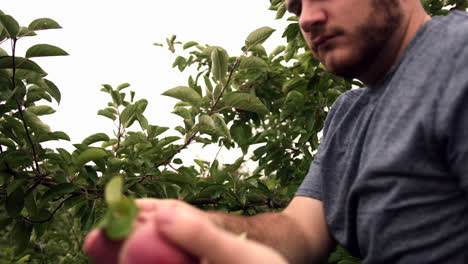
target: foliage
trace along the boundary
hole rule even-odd
[[[0,48],[0,244],[0,263],[85,263],[89,261],[80,251],[84,236],[101,218],[104,226],[113,226],[105,212],[106,202],[112,208],[121,197],[112,196],[112,191],[104,193],[105,185],[117,177],[123,184],[117,188],[130,197],[149,197],[181,199],[202,209],[221,210],[237,214],[249,215],[278,210],[285,207],[305,175],[319,143],[317,134],[321,131],[328,108],[338,95],[355,85],[362,86],[359,82],[347,81],[327,73],[307,48],[295,17],[286,18],[290,23],[282,34],[286,42],[268,53],[262,45],[275,30],[268,27],[259,28],[248,35],[239,56],[231,56],[220,46],[201,45],[194,41],[178,42],[175,35],[167,39],[164,46],[177,55],[173,64],[179,71],[188,73],[188,83],[168,90],[162,94],[181,100],[175,105],[173,113],[181,118],[181,125],[172,129],[149,123],[144,114],[149,102],[145,99],[135,99],[135,92],[128,89],[130,85],[125,83],[114,87],[105,83],[100,90],[109,95],[109,103],[96,113],[116,125],[114,134],[99,133],[91,135],[69,149],[44,147],[44,142],[70,139],[66,133],[52,130],[40,117],[54,113],[51,102],[61,103],[60,89],[47,78],[47,73],[32,59],[36,57],[68,55],[61,48],[46,44],[33,45],[23,57],[16,55],[16,43],[25,37],[33,37],[41,30],[61,28],[56,21],[46,18],[37,19],[24,28],[11,16],[0,11],[0,43],[11,42],[10,51]],[[232,164],[221,164],[215,157],[205,160],[194,160],[195,167],[180,159],[179,154],[192,144],[215,145],[226,149],[239,148],[243,154]],[[424,0],[425,7],[433,14],[445,13],[440,8],[455,3],[459,9],[467,8],[464,1]],[[339,248],[330,258],[329,263],[349,263],[358,261]],[[270,0],[271,10],[275,10],[277,19],[283,18],[286,10],[284,0]],[[258,165],[252,173],[243,170],[247,160],[257,161]],[[133,215],[132,206],[123,208]],[[128,225],[128,218],[123,225]]]

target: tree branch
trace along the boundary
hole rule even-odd
[[[72,195],[62,201],[52,212],[47,218],[39,220],[33,219],[27,218],[29,217],[22,216],[23,219],[30,223],[44,223],[50,221],[55,214],[63,205],[67,200],[75,196],[76,196],[76,194],[72,194]]]
[[[20,117],[23,122],[23,124],[28,141],[31,146],[31,147],[33,158],[35,165],[35,170],[37,171],[38,175],[41,175],[38,162],[36,150],[29,131],[24,115],[22,107],[18,99],[15,94],[15,100],[20,116]],[[12,90],[15,90],[16,86],[16,61],[15,57],[16,51],[16,44],[17,40],[15,37],[12,41],[12,73],[12,86],[13,84]]]

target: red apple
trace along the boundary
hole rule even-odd
[[[137,229],[128,239],[124,246],[121,258],[121,263],[126,264],[194,264],[198,263],[196,258],[186,253],[165,238],[158,232],[156,224],[153,222],[148,222]]]
[[[86,238],[83,248],[86,254],[92,258],[95,263],[117,264],[119,257],[119,252],[122,246],[123,241],[113,241],[107,238],[102,230],[93,230]]]

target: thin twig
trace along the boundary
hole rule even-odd
[[[214,103],[211,108],[211,110],[208,115],[212,115],[214,113],[215,109],[221,98],[223,94],[227,88],[229,84],[232,79],[233,74],[240,62],[241,58],[247,54],[248,50],[246,50],[242,55],[237,58],[230,72],[225,84],[224,85],[220,93],[216,99]]]
[[[15,95],[15,100],[17,105],[21,120],[23,121],[23,125],[26,133],[27,138],[31,146],[32,153],[34,162],[35,164],[35,168],[39,176],[41,175],[36,150],[29,131],[24,115],[22,107],[19,101]],[[15,57],[16,51],[16,44],[17,40],[15,37],[12,41],[12,79],[13,91],[16,87],[16,61]]]
[[[162,161],[158,163],[153,167],[158,168],[161,166],[169,164],[172,160],[174,156],[178,154],[181,150],[185,149],[194,139],[199,132],[199,129],[197,129],[187,140],[184,144],[185,145],[180,146],[175,152],[168,157]],[[136,182],[136,183],[140,183],[144,181],[144,180],[148,178],[148,175],[144,175],[146,176],[142,176],[141,179]]]
[[[37,220],[28,218],[24,216],[21,217],[28,222],[33,223],[44,223],[50,221],[55,214],[63,205],[67,200],[77,195],[75,194],[72,195],[65,199],[50,213],[49,217],[45,218],[46,219]]]
[[[221,112],[222,111],[233,107],[230,106],[225,106],[217,110],[213,111],[212,111],[209,113],[210,115]]]
[[[121,144],[121,138],[123,133],[122,131],[123,127],[122,129],[122,124],[120,114],[120,112],[117,108],[118,120],[118,124],[119,122],[118,128],[117,141],[118,139],[117,146],[115,149],[116,154],[119,149]]]

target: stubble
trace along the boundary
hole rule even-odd
[[[403,14],[399,0],[372,0],[371,4],[373,11],[365,21],[366,22],[357,28],[357,35],[360,36],[360,47],[355,51],[358,52],[355,60],[336,68],[334,74],[350,79],[358,77],[370,70],[371,65],[375,65],[380,53],[385,51],[385,48],[389,41],[402,24]]]

